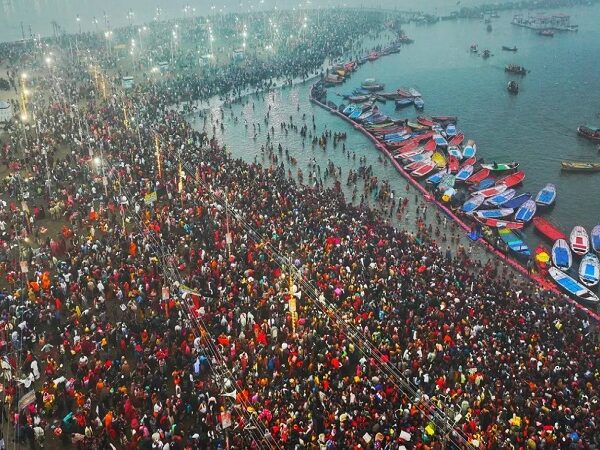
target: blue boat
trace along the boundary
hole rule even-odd
[[[487,199],[485,203],[497,207],[503,204],[512,198],[516,195],[516,191],[513,189],[508,189],[503,192]]]
[[[471,189],[475,191],[478,191],[489,188],[489,187],[494,186],[495,182],[495,178],[489,177],[483,180],[479,183],[473,187]]]
[[[403,108],[409,106],[413,104],[413,99],[411,98],[402,98],[395,101],[396,108]]]
[[[412,136],[411,134],[407,134],[405,135],[401,135],[393,137],[395,138],[389,139],[385,139],[385,142],[388,143],[393,143],[402,142],[407,140],[411,138]]]
[[[424,102],[421,97],[415,97],[413,101],[416,109],[421,110],[424,108]]]
[[[515,215],[515,220],[518,222],[528,222],[532,219],[536,212],[536,203],[532,199],[528,200],[519,207]]]
[[[358,119],[359,115],[360,117],[364,109],[361,107],[357,107],[349,116],[350,119],[354,119],[354,120]]]
[[[537,205],[546,207],[551,206],[554,202],[556,198],[557,194],[555,185],[551,183],[547,183],[540,191],[536,196],[535,201]]]
[[[571,251],[569,245],[566,240],[562,239],[557,239],[554,244],[551,251],[552,255],[552,260],[554,265],[561,270],[566,271],[570,269],[573,260]]]
[[[469,213],[477,209],[482,204],[485,199],[486,198],[480,195],[476,195],[471,197],[462,205],[462,211],[466,213]]]
[[[531,252],[528,246],[524,242],[521,234],[517,230],[513,230],[506,228],[500,228],[498,231],[499,235],[503,242],[505,242],[511,252],[512,251],[518,257],[528,258],[531,256]]]
[[[448,137],[454,137],[457,133],[456,126],[453,124],[449,124],[446,128],[445,132]]]
[[[408,135],[409,136],[411,135],[407,132],[401,131],[403,132],[398,132],[386,134],[383,135],[383,140],[389,141],[387,140],[393,140],[397,138],[402,138]]]
[[[467,165],[459,170],[459,171],[456,175],[456,181],[459,182],[463,182],[467,179],[472,175],[474,169],[472,165]]]
[[[436,184],[440,183],[442,179],[447,173],[448,172],[444,169],[443,169],[429,176],[426,180],[426,182],[432,184]]]
[[[476,145],[474,144],[472,145],[468,145],[463,149],[462,154],[463,158],[470,158],[476,155]]]
[[[343,114],[348,116],[355,111],[358,107],[358,105],[353,104],[349,104],[343,111],[342,110]]]
[[[518,209],[518,208],[533,197],[530,193],[524,193],[514,197],[502,204],[500,206],[508,208]]]
[[[439,134],[435,134],[432,138],[438,147],[446,147],[448,146],[448,142],[447,141],[443,136]]]
[[[582,259],[579,270],[579,277],[582,283],[589,287],[594,286],[600,281],[600,262],[597,256],[591,253],[587,253]]]
[[[591,231],[590,235],[591,245],[592,249],[597,253],[600,253],[600,225],[596,225]]]
[[[568,275],[553,267],[551,267],[548,272],[555,282],[569,294],[583,301],[593,304],[598,304],[600,300],[597,295],[592,292],[580,283]]]

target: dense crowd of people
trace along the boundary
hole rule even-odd
[[[58,441],[78,448],[177,449],[239,448],[340,449],[462,448],[595,449],[600,445],[600,347],[593,323],[567,303],[494,264],[482,264],[463,252],[443,247],[425,227],[414,234],[391,226],[384,216],[366,207],[349,205],[338,190],[294,183],[278,166],[264,167],[234,159],[210,134],[192,129],[173,105],[232,75],[226,69],[209,80],[185,75],[163,83],[141,83],[125,93],[111,84],[107,98],[86,65],[75,63],[36,80],[44,88],[35,101],[38,120],[26,128],[11,126],[1,155],[8,170],[0,213],[6,289],[0,297],[4,385],[0,419],[11,422],[11,439],[34,447]],[[234,80],[255,85],[291,69],[284,56],[255,71],[240,71]],[[325,47],[314,46],[311,70],[336,53]],[[359,14],[348,12],[340,35],[348,37]]]

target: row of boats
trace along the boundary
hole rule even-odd
[[[553,206],[558,195],[555,184],[547,183],[534,195],[528,192],[518,193],[516,189],[525,179],[525,172],[519,169],[519,162],[489,163],[477,159],[477,144],[472,140],[465,140],[465,135],[456,128],[457,118],[450,116],[427,117],[422,115],[413,120],[395,120],[379,111],[377,106],[351,104],[341,107],[341,112],[362,125],[369,133],[386,146],[407,172],[416,179],[424,179],[430,190],[455,209],[479,224],[488,240],[493,241],[494,230],[504,249],[523,262],[532,258],[548,274],[558,285],[570,294],[589,303],[598,301],[598,296],[588,289],[600,282],[600,262],[595,254],[589,252],[590,245],[595,252],[600,252],[600,225],[592,230],[591,241],[581,226],[575,227],[571,235],[569,245],[564,234],[548,220],[536,215],[539,211]],[[553,241],[553,248],[549,250],[541,244],[532,253],[520,231],[530,222],[534,224],[535,229]],[[579,265],[579,281],[565,272],[572,267],[573,256],[568,256],[567,263],[562,262],[565,247],[570,254],[583,255]],[[549,265],[556,260],[561,264]]]

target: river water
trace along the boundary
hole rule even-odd
[[[577,136],[576,128],[579,123],[600,124],[600,92],[597,88],[600,76],[600,52],[600,30],[595,24],[595,18],[600,17],[600,6],[571,8],[572,23],[580,24],[580,32],[559,33],[553,38],[546,38],[510,24],[513,13],[506,12],[492,22],[493,30],[487,33],[484,21],[466,20],[443,22],[429,26],[406,26],[406,33],[416,40],[401,52],[364,65],[341,87],[329,90],[329,99],[337,103],[344,101],[336,93],[349,93],[366,78],[373,77],[386,84],[386,91],[401,86],[413,86],[422,92],[426,105],[424,113],[432,115],[455,115],[459,117],[458,128],[478,143],[478,156],[490,161],[519,161],[527,176],[519,191],[535,193],[548,182],[557,184],[558,198],[555,208],[542,212],[568,234],[574,225],[583,225],[589,230],[600,221],[600,174],[567,174],[560,171],[560,159],[570,159],[600,161],[595,145]],[[394,168],[379,161],[379,153],[367,139],[339,118],[313,105],[308,101],[309,83],[259,97],[250,96],[245,103],[226,110],[223,133],[217,128],[217,135],[233,154],[248,161],[270,162],[262,158],[261,147],[265,142],[264,117],[270,105],[271,124],[275,127],[275,146],[280,143],[298,162],[306,177],[309,162],[314,158],[323,169],[330,160],[342,169],[342,185],[350,168],[357,169],[360,156],[365,157],[380,180],[389,180],[397,195],[404,195],[405,182]],[[303,146],[299,133],[282,133],[278,123],[292,120],[301,127],[303,112],[311,129],[314,114],[317,134],[327,129],[347,133],[346,149],[357,154],[355,160],[344,155],[339,144],[335,150],[330,144],[325,152],[319,147]],[[503,69],[507,63],[521,64],[531,71],[524,77],[509,76]],[[494,55],[487,60],[468,52],[471,43],[477,43],[480,49],[489,48]],[[416,111],[410,108],[395,113],[392,102],[381,108],[397,117],[416,117]],[[506,85],[510,79],[517,79],[521,88],[517,96],[507,94]],[[533,249],[539,240],[530,226],[526,231],[528,243]],[[261,123],[261,133],[253,140],[252,123]],[[518,53],[502,52],[501,45],[518,46]],[[201,129],[204,121],[196,119],[196,126]],[[244,119],[250,126],[244,127]]]

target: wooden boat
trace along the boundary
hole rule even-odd
[[[506,66],[505,67],[505,71],[511,73],[521,75],[525,75],[527,74],[527,70],[523,67],[519,65],[514,64],[510,64]]]
[[[435,142],[437,146],[442,147],[444,148],[448,146],[448,142],[446,140],[443,136],[439,134],[435,134],[433,137],[433,139]]]
[[[399,154],[406,153],[415,149],[419,147],[419,146],[418,142],[414,141],[411,141],[409,145],[404,146],[400,147],[396,153],[397,154]]]
[[[463,156],[461,150],[456,146],[448,146],[446,150],[449,156],[452,156],[458,159],[459,160],[463,158]]]
[[[396,90],[397,95],[401,96],[402,97],[411,98],[413,97],[408,89],[409,88],[400,88]]]
[[[457,130],[455,125],[453,124],[448,124],[445,130],[446,136],[450,138],[455,137],[457,133]]]
[[[430,176],[426,179],[426,183],[433,184],[439,184],[443,178],[447,173],[445,169],[443,169]]]
[[[499,236],[504,243],[508,246],[509,250],[513,253],[518,257],[523,258],[528,258],[531,256],[531,252],[529,248],[525,243],[522,237],[518,231],[513,230],[505,228],[499,228],[498,231]]]
[[[594,286],[600,281],[600,262],[597,256],[591,253],[587,253],[582,259],[579,269],[579,277],[582,283],[589,287]]]
[[[408,122],[407,120],[406,125],[410,127],[414,130],[417,131],[424,130],[428,130],[430,127],[425,126],[417,122],[409,121]]]
[[[403,98],[395,100],[395,105],[397,109],[407,107],[413,104],[413,99],[411,98]]]
[[[407,160],[411,158],[416,155],[418,155],[424,152],[425,151],[423,147],[418,147],[414,149],[409,151],[404,152],[400,152],[394,156],[397,159],[402,159]]]
[[[432,156],[432,152],[423,152],[419,154],[412,156],[409,158],[402,158],[406,160],[407,160],[411,162],[422,161],[430,161]]]
[[[438,190],[444,192],[451,188],[453,188],[455,184],[455,176],[449,173],[447,173],[442,179],[439,184],[438,186]]]
[[[422,125],[428,127],[432,127],[434,124],[433,120],[430,118],[424,116],[421,116],[417,117],[417,122]]]
[[[536,230],[549,239],[549,240],[554,241],[561,239],[566,241],[567,237],[561,230],[547,219],[537,216],[539,217],[534,217],[532,222]]]
[[[461,164],[459,170],[469,165],[474,166],[476,165],[477,159],[476,157],[472,157],[461,161]]]
[[[542,272],[546,272],[550,267],[551,255],[550,251],[542,244],[539,244],[534,251],[534,261],[538,269]]]
[[[411,175],[418,178],[426,175],[433,171],[437,166],[436,163],[430,160],[428,163],[413,171],[412,171]]]
[[[547,37],[553,37],[554,35],[554,31],[550,29],[546,29],[538,31],[538,35],[544,36]]]
[[[476,152],[476,145],[474,144],[470,145],[465,146],[462,152],[464,158],[467,158],[475,156]]]
[[[370,100],[371,96],[369,95],[358,95],[354,96],[350,96],[346,99],[349,101],[355,103],[363,103],[369,100]]]
[[[347,106],[342,112],[344,115],[348,116],[358,108],[359,108],[359,106],[354,104],[351,104]]]
[[[578,134],[584,138],[598,142],[600,142],[600,128],[592,126],[586,126],[582,125],[577,128],[577,130]]]
[[[490,57],[491,55],[491,53],[489,49],[485,49],[482,54],[482,58],[486,59]]]
[[[493,162],[495,163],[489,164],[482,164],[481,167],[483,168],[487,168],[491,171],[493,172],[497,172],[515,170],[518,168],[519,164],[518,162],[498,163]]]
[[[433,153],[431,160],[436,163],[437,167],[441,168],[445,168],[447,163],[445,157],[441,152],[437,151]]]
[[[591,244],[592,248],[596,253],[600,253],[600,225],[596,225],[591,231],[590,236]]]
[[[502,46],[502,50],[506,51],[510,51],[515,52],[517,51],[517,47],[516,46],[510,47],[506,46]]]
[[[507,85],[507,89],[509,93],[513,94],[517,94],[519,91],[519,87],[517,82],[515,81],[509,81]]]
[[[524,203],[528,200],[532,198],[532,195],[529,193],[523,193],[508,200],[500,206],[504,207],[517,209],[518,208]]]
[[[468,165],[466,166],[465,166],[459,170],[456,176],[456,181],[459,182],[463,182],[470,177],[473,172],[474,169],[472,165]]]
[[[496,209],[484,210],[474,212],[474,216],[475,216],[481,219],[492,218],[501,218],[509,216],[514,213],[514,209],[510,208],[500,208]]]
[[[414,88],[408,88],[408,91],[412,97],[422,97],[422,95],[419,91]]]
[[[459,161],[457,157],[452,155],[448,157],[448,168],[451,173],[455,173],[458,171],[459,167]]]
[[[589,237],[584,227],[580,226],[575,226],[571,232],[569,237],[571,248],[573,252],[579,255],[585,255],[589,250]]]
[[[405,165],[404,168],[407,172],[411,172],[416,170],[423,166],[428,164],[431,161],[428,159],[422,159],[424,160],[415,161]]]
[[[530,221],[534,216],[536,212],[537,207],[535,201],[530,199],[528,200],[520,206],[515,214],[515,220],[519,222],[523,222],[525,223]]]
[[[486,198],[480,195],[475,195],[473,196],[472,196],[463,204],[461,208],[463,212],[468,213],[469,213],[475,210],[480,207],[485,199]]]
[[[546,207],[551,206],[555,201],[557,193],[556,191],[556,187],[553,183],[548,183],[540,190],[536,196],[535,201],[539,206]]]
[[[519,185],[525,179],[525,175],[524,171],[518,171],[512,174],[511,174],[499,179],[496,184],[504,184],[508,186],[506,187],[511,187]]]
[[[454,136],[453,136],[449,143],[450,145],[457,146],[461,144],[464,140],[464,133],[460,132],[459,132]]]
[[[431,118],[434,122],[443,123],[452,123],[456,124],[458,120],[457,116],[432,116]]]
[[[384,89],[384,84],[376,83],[375,84],[369,85],[361,85],[362,88],[372,92],[380,91]]]
[[[561,161],[561,169],[565,171],[588,172],[596,172],[600,171],[600,163],[581,161]]]
[[[569,270],[572,265],[573,260],[571,251],[567,242],[563,239],[557,239],[552,248],[552,259],[554,266],[561,270],[565,271]]]
[[[489,219],[476,219],[482,224],[492,228],[507,228],[513,230],[523,229],[524,224],[519,222],[514,222],[498,219],[491,218]]]
[[[413,102],[415,109],[420,110],[424,109],[425,104],[421,97],[415,97],[413,101]]]
[[[598,296],[574,279],[568,275],[553,267],[548,270],[549,274],[558,285],[569,294],[578,299],[591,304],[598,304],[599,300]]]
[[[471,190],[475,191],[479,191],[485,189],[491,188],[495,183],[495,179],[491,177],[488,177],[483,180],[476,185],[470,187]]]
[[[489,205],[497,207],[501,205],[507,201],[511,199],[516,195],[516,191],[513,189],[508,189],[503,192],[487,199],[485,203]]]
[[[437,148],[437,144],[435,140],[433,139],[432,139],[428,141],[424,146],[426,150],[434,150]]]
[[[492,197],[499,194],[503,192],[507,189],[506,185],[497,185],[484,189],[475,192],[474,194],[477,195],[481,195],[485,197],[486,198]]]
[[[476,172],[472,175],[466,180],[466,183],[471,184],[475,184],[480,182],[489,176],[491,170],[487,169],[480,169],[480,170]]]

